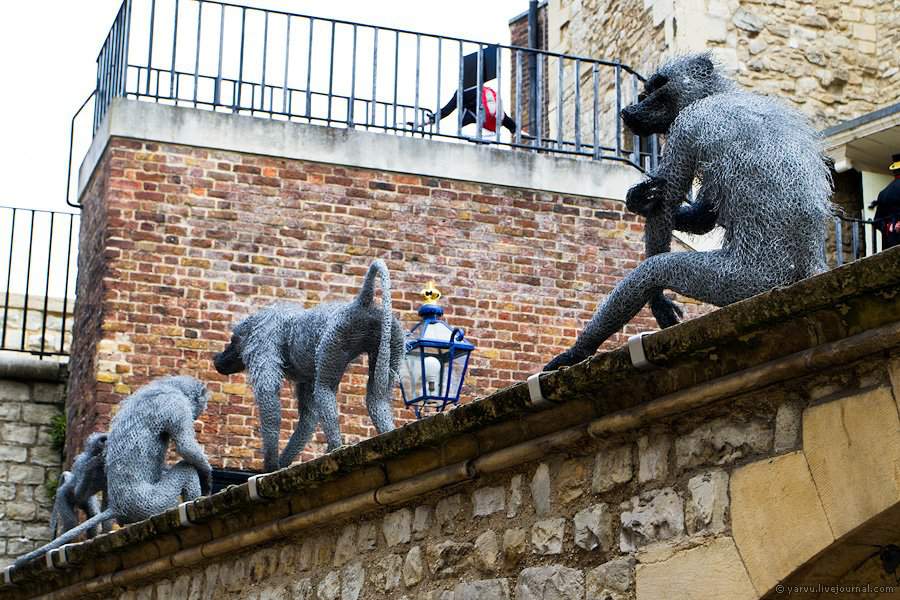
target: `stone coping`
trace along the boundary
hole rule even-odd
[[[67,365],[56,362],[52,358],[43,360],[23,355],[0,354],[0,379],[25,381],[58,382],[64,382],[67,378]]]
[[[79,169],[77,198],[82,197],[111,137],[117,137],[219,150],[441,178],[570,195],[624,200],[627,189],[643,177],[638,169],[618,161],[581,159],[493,147],[487,144],[407,137],[355,129],[331,127],[131,100],[114,98]]]
[[[340,517],[403,503],[423,492],[419,483],[425,475],[450,484],[472,477],[474,459],[538,439],[545,440],[574,427],[647,404],[651,400],[810,349],[900,322],[900,247],[856,262],[787,287],[767,292],[644,338],[645,353],[655,367],[641,371],[631,365],[627,347],[600,354],[571,368],[539,376],[545,404],[532,405],[526,382],[519,383],[449,412],[419,421],[310,461],[269,474],[253,483],[233,487],[107,534],[67,547],[64,567],[50,567],[42,557],[9,572],[13,585],[0,589],[0,598],[24,598],[79,584],[81,593],[114,585],[120,572],[152,576],[151,561],[166,560],[166,568],[182,566],[182,558],[196,561],[218,555],[208,547],[238,536],[247,546],[287,535],[280,524],[339,504],[349,508]],[[572,443],[574,436],[558,435],[559,444]],[[807,363],[804,374],[823,367]],[[263,528],[268,538],[256,534]]]

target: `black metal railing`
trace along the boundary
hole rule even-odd
[[[459,140],[629,163],[639,168],[654,167],[659,148],[655,137],[643,140],[626,132],[618,112],[635,98],[643,78],[631,68],[618,62],[496,44],[208,0],[124,0],[99,54],[93,120],[94,130],[100,125],[114,96],[280,119],[393,133]],[[514,125],[501,134],[504,113],[508,114]],[[447,116],[453,106],[463,106],[452,119]],[[489,112],[497,114],[496,125],[492,123]]]
[[[0,313],[3,325],[0,331],[0,350],[26,352],[42,357],[68,355],[71,341],[72,315],[74,304],[78,235],[80,216],[72,213],[7,207],[0,207],[0,256],[5,257],[5,272],[0,268],[0,281],[5,282],[5,289],[2,293],[3,304]]]
[[[834,265],[839,266],[884,250],[884,242],[883,229],[894,228],[898,225],[896,220],[882,222],[869,219],[854,218],[843,215],[834,215],[833,220],[833,228],[835,251]]]

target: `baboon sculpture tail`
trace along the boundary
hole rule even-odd
[[[382,292],[382,308],[381,335],[374,372],[375,382],[374,390],[379,398],[388,398],[391,391],[390,385],[391,341],[393,322],[390,276],[385,264],[381,259],[377,259],[370,265],[362,287],[356,299],[357,303],[361,306],[371,306],[374,301],[375,275],[379,275]]]
[[[45,554],[49,551],[55,549],[76,539],[83,533],[106,521],[114,518],[115,514],[112,509],[108,509],[91,517],[76,527],[71,529],[54,539],[50,542],[16,559],[14,563],[17,567],[22,565],[34,558]]]

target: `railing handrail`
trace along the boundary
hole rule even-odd
[[[43,213],[63,214],[67,215],[80,216],[81,213],[73,211],[62,211],[27,207],[15,206],[0,204],[0,209],[6,209],[27,211]]]
[[[598,59],[579,55],[565,54],[553,51],[483,41],[392,27],[377,25],[327,17],[316,16],[277,9],[264,8],[214,0],[195,0],[200,3],[217,5],[250,11],[254,11],[308,19],[358,27],[363,27],[404,34],[469,44],[479,44],[483,46],[493,46],[511,50],[519,50],[538,53],[548,56],[565,58],[614,67],[618,66],[644,81],[646,79],[631,67],[619,61],[607,59]]]
[[[634,100],[645,77],[619,60],[592,57],[328,17],[287,10],[244,5],[231,0],[123,0],[98,53],[92,128],[96,133],[115,97],[325,125],[494,145],[509,149],[621,162],[643,171],[658,164],[659,144],[655,137],[642,138],[629,132],[621,120],[620,109]],[[67,203],[79,206],[69,199],[73,166],[70,152]]]

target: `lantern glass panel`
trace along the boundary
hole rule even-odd
[[[422,395],[421,374],[422,374],[421,359],[421,348],[415,348],[406,355],[401,363],[400,374],[400,383],[405,401],[410,401]]]
[[[470,352],[457,349],[454,354],[450,370],[449,383],[447,390],[447,396],[455,400],[459,395]]]

